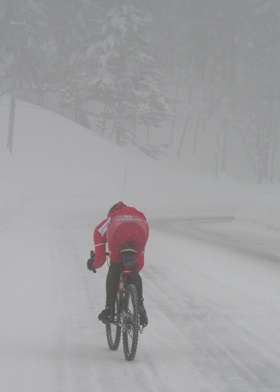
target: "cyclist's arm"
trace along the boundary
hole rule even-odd
[[[93,239],[95,247],[95,256],[93,265],[95,269],[102,267],[106,260],[106,252],[107,232],[107,226],[106,224],[108,220],[107,219],[103,221],[94,229]]]

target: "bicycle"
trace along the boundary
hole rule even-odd
[[[122,257],[122,265],[117,296],[112,312],[110,322],[104,322],[106,330],[107,343],[111,351],[116,351],[119,347],[120,341],[122,335],[124,355],[126,360],[130,361],[134,360],[137,349],[139,332],[143,333],[143,326],[140,325],[140,318],[138,306],[138,293],[135,285],[132,283],[133,275],[137,268],[135,260],[136,250],[130,248],[121,249]],[[95,255],[92,250],[91,257]],[[106,253],[107,257],[110,253]]]

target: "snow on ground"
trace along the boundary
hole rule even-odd
[[[230,223],[212,224],[213,230],[219,226],[219,230],[254,235],[268,236],[274,245],[279,242],[279,187],[261,186],[239,183],[222,175],[218,180],[185,171],[176,161],[156,162],[118,147],[93,133],[55,114],[22,102],[17,106],[13,155],[8,154],[5,147],[8,112],[8,101],[2,96],[0,110],[1,126],[0,149],[0,255],[0,312],[1,316],[0,333],[1,340],[0,387],[4,392],[105,391],[189,391],[193,392],[242,391],[278,391],[280,384],[279,297],[279,264],[239,250],[228,249],[173,232],[161,222],[175,218],[231,216],[236,218]],[[110,206],[118,200],[134,205],[145,212],[151,225],[151,233],[146,254],[146,264],[143,274],[145,297],[150,323],[141,337],[135,361],[130,363],[124,360],[121,347],[117,352],[110,352],[107,347],[103,325],[96,318],[104,303],[104,285],[107,269],[102,267],[94,276],[86,268],[86,260],[92,245],[92,232],[94,227],[104,216]]]

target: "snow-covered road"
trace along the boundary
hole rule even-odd
[[[136,359],[131,363],[125,361],[121,346],[117,352],[112,352],[107,348],[104,327],[97,319],[97,315],[103,307],[106,266],[93,275],[86,268],[86,260],[91,244],[92,223],[83,216],[45,222],[31,216],[23,216],[8,229],[1,232],[0,252],[4,257],[1,262],[0,310],[1,318],[0,332],[1,336],[0,389],[6,392],[20,392],[123,391],[144,391],[239,392],[244,391],[275,392],[280,389],[280,310],[280,267],[277,263],[241,252],[183,236],[175,233],[162,231],[152,225],[151,235],[146,256],[146,266],[142,274],[144,282],[145,302],[149,317],[149,325],[140,337]]]

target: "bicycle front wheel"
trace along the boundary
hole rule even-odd
[[[114,351],[118,349],[120,341],[121,335],[120,314],[120,304],[119,295],[115,303],[115,307],[113,317],[113,321],[109,323],[106,323],[106,333],[108,345],[110,349]]]
[[[139,323],[138,300],[138,296],[136,288],[134,284],[128,284],[125,295],[124,303],[123,334],[123,345],[124,353],[126,360],[131,361],[135,358],[138,343]]]

